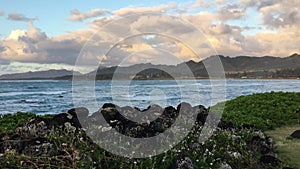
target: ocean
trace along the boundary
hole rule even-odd
[[[142,109],[146,108],[151,104],[157,104],[161,106],[176,106],[181,102],[187,102],[193,105],[198,105],[211,106],[219,102],[235,98],[239,96],[273,91],[296,92],[300,92],[300,80],[228,80],[224,81],[216,80],[178,80],[180,81],[164,80],[132,81],[113,81],[79,82],[46,80],[31,80],[29,81],[21,80],[19,81],[0,81],[0,114],[20,112],[32,112],[38,114],[55,114],[63,112],[74,107],[83,106],[88,108],[92,113],[101,108],[104,103],[113,103],[122,106],[133,106]]]

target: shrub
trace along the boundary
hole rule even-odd
[[[264,130],[272,129],[286,125],[299,124],[300,120],[300,93],[290,92],[271,92],[265,93],[254,94],[247,96],[241,96],[234,99],[226,102],[222,118],[226,122],[231,122],[237,126],[244,124],[249,124],[254,125],[258,128]]]

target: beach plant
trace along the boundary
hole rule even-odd
[[[300,123],[300,93],[294,92],[269,92],[267,93],[261,93],[244,96],[237,97],[237,98],[226,102],[225,105],[224,111],[222,116],[222,120],[226,122],[230,122],[237,126],[240,126],[244,124],[248,124],[253,125],[257,128],[263,130],[268,130],[287,125],[292,125]]]

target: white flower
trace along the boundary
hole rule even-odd
[[[110,123],[114,123],[119,121],[118,120],[110,120]]]
[[[102,129],[102,132],[110,131],[112,128],[111,126],[107,127],[103,127]]]
[[[23,165],[24,161],[20,161],[20,164]]]

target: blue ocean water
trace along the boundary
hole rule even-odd
[[[25,112],[32,112],[38,114],[55,114],[67,111],[75,106],[85,106],[92,112],[96,111],[105,103],[112,102],[120,106],[135,106],[143,109],[154,103],[163,106],[177,106],[180,102],[185,101],[194,105],[201,104],[205,106],[211,106],[217,102],[235,98],[242,95],[248,95],[254,93],[258,93],[274,91],[279,91],[300,92],[300,80],[227,80],[222,83],[214,82],[218,80],[199,80],[195,81],[187,80],[176,81],[162,80],[136,81],[99,81],[93,82],[96,87],[92,88],[83,82],[74,84],[72,81],[44,81],[0,81],[0,114],[6,113]]]

